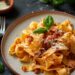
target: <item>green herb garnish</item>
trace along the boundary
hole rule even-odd
[[[46,28],[39,28],[33,31],[33,33],[38,33],[39,34],[47,32],[53,24],[54,22],[53,17],[51,16],[47,16],[43,21],[43,23],[45,27]]]
[[[54,21],[52,16],[48,16],[44,19],[43,23],[47,30],[49,30],[49,28],[53,25]]]
[[[0,73],[3,73],[4,71],[4,66],[2,62],[0,62]]]
[[[52,0],[52,4],[56,6],[56,5],[60,5],[64,3],[64,0]]]
[[[40,2],[49,3],[52,1],[50,0],[39,0]]]
[[[75,0],[38,0],[41,2],[51,4],[56,7],[58,6],[66,3],[71,4],[75,4]]]
[[[33,33],[39,33],[37,34],[43,33],[48,31],[44,28],[39,28],[35,30],[34,29]]]

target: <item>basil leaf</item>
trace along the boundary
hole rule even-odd
[[[39,0],[41,2],[48,3],[52,0]]]
[[[33,33],[38,33],[40,34],[46,32],[48,31],[44,28],[39,28],[35,30],[34,29]]]
[[[47,16],[44,20],[43,22],[45,27],[47,28],[47,30],[53,25],[54,21],[52,16]]]
[[[64,0],[52,0],[52,4],[55,5],[60,5],[64,3]]]
[[[3,73],[4,71],[4,66],[2,62],[0,62],[0,73]]]

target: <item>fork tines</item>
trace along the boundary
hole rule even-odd
[[[2,35],[5,31],[5,17],[1,16],[0,17],[0,33],[2,33]]]

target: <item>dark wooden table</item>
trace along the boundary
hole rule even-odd
[[[9,13],[2,15],[6,17],[6,27],[8,27],[10,23],[11,23],[16,19],[26,14],[34,11],[43,10],[57,10],[62,11],[75,15],[75,6],[73,5],[66,4],[59,6],[61,7],[56,8],[49,4],[45,4],[40,2],[37,0],[14,0],[14,7],[11,12],[10,10],[10,13]],[[2,74],[0,74],[1,75],[12,75],[7,68],[6,68],[4,73]],[[0,15],[1,15],[1,14],[0,13]]]

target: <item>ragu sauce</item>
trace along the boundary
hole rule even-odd
[[[44,40],[45,38],[44,43],[44,48],[45,46],[47,50],[51,45],[51,40],[52,42],[56,40],[54,39],[56,39],[63,35],[65,33],[60,30],[59,29],[58,31],[56,26],[53,26],[48,33],[49,34],[45,34],[45,36]]]

